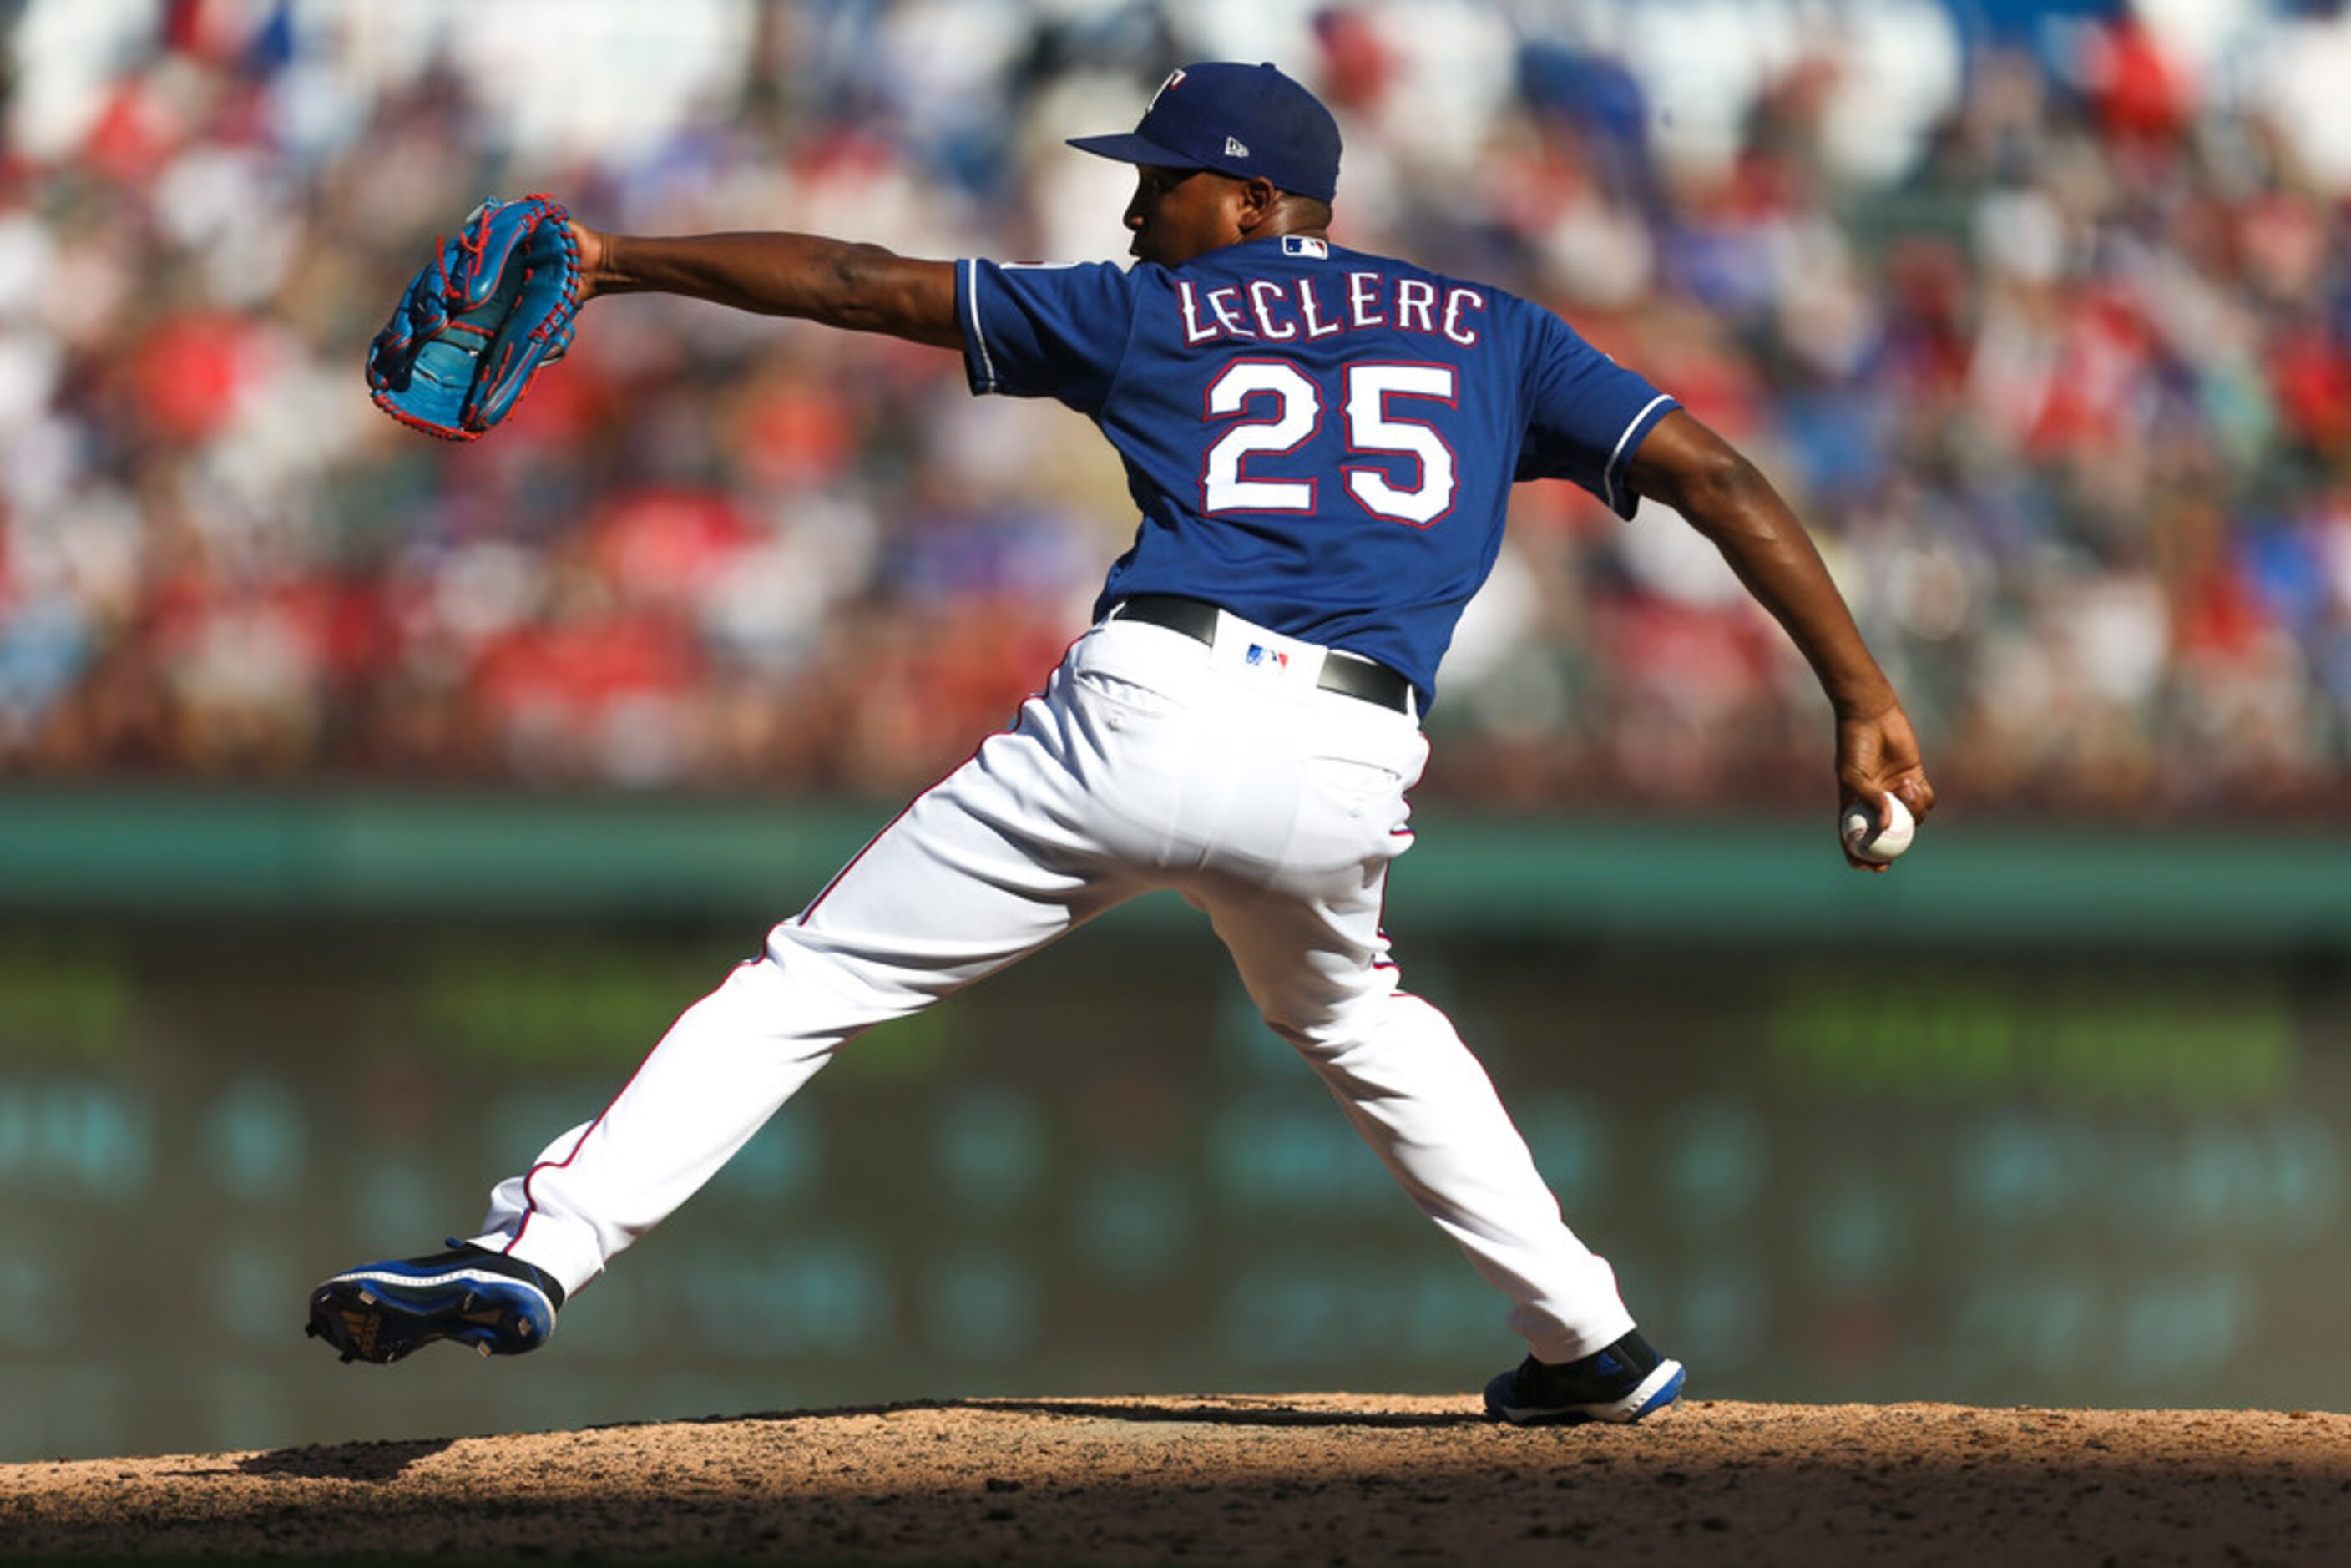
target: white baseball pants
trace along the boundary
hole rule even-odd
[[[1314,685],[1324,653],[1224,614],[1214,647],[1163,627],[1113,619],[1081,637],[1015,725],[906,808],[801,913],[772,929],[764,950],[679,1018],[601,1117],[556,1139],[527,1174],[498,1184],[477,1243],[528,1260],[574,1292],[695,1192],[847,1041],[868,1027],[913,1013],[1025,956],[1137,893],[1172,887],[1207,915],[1269,1025],[1301,1052],[1414,1200],[1516,1305],[1509,1321],[1544,1361],[1570,1361],[1607,1345],[1633,1327],[1610,1267],[1571,1233],[1485,1072],[1437,1008],[1402,990],[1380,925],[1386,865],[1410,844],[1405,795],[1425,765],[1427,743],[1411,716]]]

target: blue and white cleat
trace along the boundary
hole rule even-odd
[[[521,1354],[536,1349],[550,1336],[564,1291],[552,1278],[521,1260],[451,1239],[452,1251],[418,1258],[373,1263],[332,1277],[312,1291],[307,1335],[322,1338],[348,1362],[358,1360],[386,1365],[438,1339],[475,1345],[484,1355]]]
[[[1679,1362],[1662,1357],[1635,1331],[1600,1352],[1567,1364],[1545,1364],[1530,1355],[1520,1366],[1492,1378],[1485,1391],[1486,1410],[1494,1418],[1516,1425],[1560,1425],[1590,1422],[1632,1424],[1670,1406],[1680,1396],[1687,1375]]]

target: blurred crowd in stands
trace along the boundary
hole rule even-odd
[[[1134,518],[1109,450],[1064,410],[969,396],[955,355],[647,297],[591,305],[575,349],[493,439],[452,446],[402,430],[367,405],[359,363],[405,277],[484,194],[551,190],[597,226],[642,232],[799,227],[935,256],[1121,257],[1126,174],[1061,146],[1063,135],[1127,127],[1167,67],[1191,57],[1275,58],[1332,102],[1347,137],[1336,238],[1507,285],[1549,304],[1749,451],[1797,505],[1912,706],[1946,800],[1967,810],[2167,819],[2332,812],[2351,804],[2351,28],[2338,4],[1762,0],[30,0],[13,13],[0,169],[0,778],[409,783],[893,794],[927,782],[1002,723],[1072,635]],[[1628,526],[1566,486],[1520,487],[1503,559],[1442,672],[1427,799],[1531,808],[1815,809],[1827,801],[1827,713],[1808,674],[1698,536],[1654,504]]]

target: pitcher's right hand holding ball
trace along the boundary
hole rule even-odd
[[[1923,823],[1937,798],[1920,760],[1916,735],[1898,701],[1890,701],[1880,711],[1866,715],[1840,715],[1837,723],[1837,769],[1840,790],[1840,839],[1848,864],[1861,870],[1882,873],[1909,842],[1897,830],[1894,802],[1898,802],[1914,823]],[[1866,813],[1870,829],[1858,836],[1844,830],[1849,818],[1857,811]]]

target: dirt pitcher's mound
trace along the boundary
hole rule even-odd
[[[1296,1396],[969,1401],[463,1440],[311,1448],[265,1453],[0,1467],[0,1555],[214,1553],[320,1555],[779,1557],[815,1562],[1370,1563],[1411,1559],[1499,1565],[1595,1562],[1852,1564],[2341,1562],[2351,1556],[2351,1416],[2323,1414],[1989,1410],[1943,1406],[1813,1407],[1696,1400],[1639,1428],[1506,1429],[1476,1418],[1467,1398]]]

